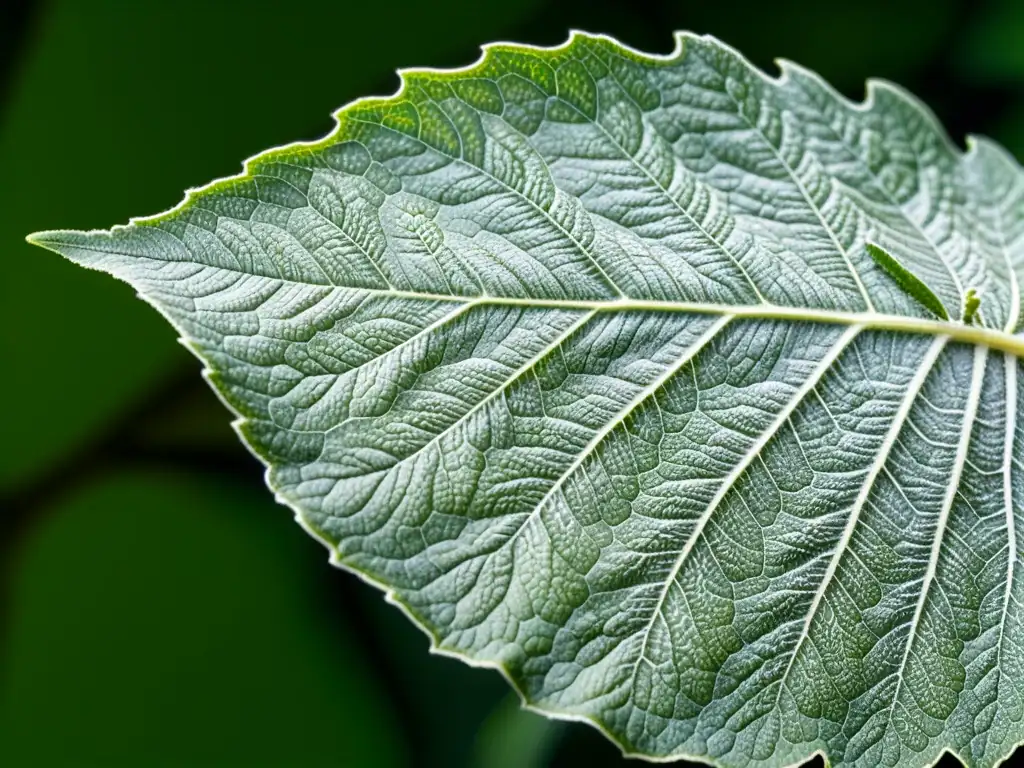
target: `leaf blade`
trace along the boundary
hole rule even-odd
[[[717,41],[682,34],[674,54],[650,58],[603,38],[578,34],[558,50],[492,46],[477,65],[454,73],[407,72],[395,98],[361,102],[339,111],[339,128],[323,142],[286,147],[251,159],[241,177],[196,192],[171,213],[104,233],[49,236],[45,244],[125,277],[165,314],[211,370],[210,380],[239,417],[244,440],[267,463],[269,484],[341,564],[379,586],[429,633],[437,649],[504,671],[528,704],[552,716],[589,719],[631,754],[782,766],[821,750],[836,764],[871,764],[897,757],[924,766],[950,748],[988,766],[1018,739],[1004,660],[973,662],[994,626],[977,590],[962,597],[980,633],[945,622],[966,650],[951,662],[941,645],[893,621],[905,613],[941,619],[912,585],[928,570],[917,556],[945,514],[954,532],[971,519],[969,505],[942,506],[950,487],[985,507],[967,465],[956,445],[973,452],[991,423],[1009,435],[1007,400],[985,368],[985,419],[967,419],[977,386],[975,348],[1003,350],[1005,371],[1015,364],[1023,343],[1010,333],[1020,237],[1006,237],[1014,211],[990,211],[991,193],[962,166],[996,162],[984,146],[961,157],[924,109],[896,89],[875,87],[863,108],[820,93],[804,74],[771,81]],[[962,182],[983,237],[964,255],[912,213],[921,186]],[[995,676],[1000,695],[993,721],[999,748],[963,742],[963,728],[930,733],[930,717],[975,718]],[[942,681],[959,686],[970,665],[976,699],[919,707],[925,657],[946,666]],[[968,272],[986,294],[986,327],[948,321],[944,308]],[[868,153],[876,129],[907,148],[880,174],[846,139],[841,121],[856,121]],[[919,130],[936,157],[934,173],[886,188],[918,150],[892,124],[893,115]],[[880,233],[909,246],[887,269],[859,246]],[[977,576],[948,557],[934,571],[945,586]],[[839,644],[853,656],[807,650]],[[808,140],[805,123],[832,129]],[[1010,590],[985,571],[986,588]],[[843,227],[850,209],[865,226]]]

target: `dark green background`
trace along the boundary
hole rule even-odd
[[[475,766],[616,765],[619,752],[589,727],[555,725],[521,711],[498,675],[427,654],[428,641],[372,588],[328,566],[324,550],[303,533],[263,487],[260,468],[235,439],[228,418],[169,327],[126,286],[24,244],[23,235],[40,228],[103,227],[174,206],[186,188],[238,171],[241,159],[275,144],[318,137],[330,129],[332,109],[358,96],[393,92],[399,66],[461,66],[476,59],[479,45],[492,39],[558,45],[573,27],[608,33],[644,51],[668,52],[673,28],[715,33],[767,69],[779,55],[817,70],[849,96],[860,99],[868,75],[896,80],[928,101],[959,142],[966,132],[989,134],[1024,156],[1024,3],[1020,0],[822,1],[634,0],[418,0],[249,2],[60,0],[32,4],[8,2],[0,13],[0,452],[0,766]]]

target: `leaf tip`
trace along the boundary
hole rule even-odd
[[[26,234],[25,241],[30,244],[39,247],[75,261],[68,251],[73,244],[75,232],[60,230],[44,230]]]
[[[45,230],[32,233],[26,236],[26,242],[57,254],[70,261],[84,267],[114,273],[113,265],[110,260],[118,255],[107,241],[112,233],[108,231]]]
[[[55,233],[48,231],[39,231],[28,234],[25,237],[26,242],[30,244],[45,248],[50,248],[47,237]]]
[[[865,243],[865,247],[869,254],[876,262],[885,258],[891,258],[885,249],[873,242],[869,241]]]

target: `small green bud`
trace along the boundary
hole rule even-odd
[[[969,325],[973,324],[980,306],[981,299],[974,288],[968,289],[964,299],[964,307],[962,320],[965,325]]]

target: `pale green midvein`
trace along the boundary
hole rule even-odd
[[[595,313],[637,311],[729,315],[747,319],[788,320],[846,325],[859,325],[866,329],[885,330],[932,335],[945,335],[956,341],[983,346],[1024,358],[1024,336],[981,326],[969,326],[957,321],[942,321],[873,312],[854,312],[791,307],[770,304],[740,305],[635,299],[593,300],[547,299],[486,296],[463,296],[399,290],[392,290],[331,285],[326,287],[404,299],[453,303],[459,302],[473,306],[492,305],[591,311]],[[47,244],[40,239],[30,241],[61,253],[55,243]],[[75,247],[107,253],[114,253],[106,249]],[[281,282],[295,282],[308,286],[313,284],[285,279]]]
[[[603,312],[676,312],[700,314],[731,315],[740,318],[774,320],[787,320],[844,325],[858,325],[866,329],[895,331],[937,336],[948,336],[951,340],[980,345],[1024,358],[1024,337],[998,330],[979,326],[969,326],[957,321],[941,321],[915,317],[868,312],[851,312],[770,305],[729,305],[708,303],[629,299],[605,300],[573,300],[496,297],[468,297],[400,291],[376,291],[361,288],[353,290],[380,293],[390,297],[449,302],[464,302],[479,306],[493,305]]]
[[[863,313],[803,308],[768,304],[731,306],[722,304],[634,299],[595,300],[544,299],[488,296],[460,296],[411,291],[352,287],[333,285],[326,287],[394,298],[452,303],[459,302],[469,305],[467,309],[477,306],[493,305],[590,311],[595,313],[636,311],[731,315],[736,318],[814,322],[845,325],[859,325],[866,329],[885,330],[932,335],[945,335],[956,341],[984,346],[1024,358],[1024,337],[1004,331],[978,326],[969,326],[957,321],[941,321],[872,312]],[[30,241],[60,253],[57,242],[45,242],[41,237]],[[74,247],[110,254],[109,250],[76,245]],[[298,282],[285,279],[281,282]]]

